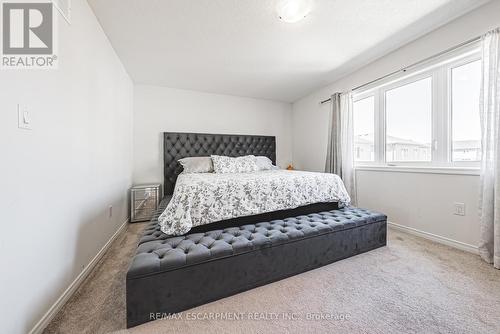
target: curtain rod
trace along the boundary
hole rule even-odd
[[[366,83],[356,87],[351,90],[355,91],[382,80],[402,72],[403,73],[409,69],[416,66],[438,57],[470,44],[474,43],[481,40],[482,36],[478,36],[459,44],[445,50],[434,55],[397,70],[389,73]],[[320,105],[331,101],[331,97],[320,102]]]

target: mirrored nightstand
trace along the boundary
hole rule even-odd
[[[130,195],[131,221],[132,223],[136,222],[147,221],[151,219],[154,213],[158,208],[161,196],[161,184],[142,184],[133,186],[130,191]]]

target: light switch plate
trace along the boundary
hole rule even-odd
[[[32,128],[32,122],[31,115],[29,109],[27,105],[19,104],[18,105],[18,127],[21,129],[26,129],[31,130]]]

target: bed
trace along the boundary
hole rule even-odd
[[[166,235],[181,235],[189,232],[192,228],[230,219],[299,208],[316,203],[334,203],[340,207],[349,206],[350,198],[341,179],[337,175],[325,173],[318,173],[273,169],[246,173],[192,173],[179,175],[174,193],[170,202],[159,218],[161,229]],[[289,216],[287,212],[284,217]]]
[[[176,161],[185,157],[218,155],[237,156],[249,155],[266,156],[276,163],[276,142],[274,137],[264,136],[175,133],[164,133],[164,182],[165,196],[155,217],[147,227],[139,243],[138,249],[127,274],[126,290],[127,298],[127,327],[133,326],[156,319],[160,316],[183,311],[196,306],[287,277],[348,257],[386,245],[386,216],[377,212],[348,206],[348,199],[338,194],[333,197],[318,196],[315,203],[299,202],[281,207],[271,206],[267,210],[247,211],[237,217],[218,213],[209,219],[205,219],[206,214],[195,207],[188,210],[191,214],[198,211],[197,217],[189,217],[189,223],[166,233],[163,224],[159,220],[171,221],[174,217],[164,217],[170,202],[175,199],[176,183],[197,185],[195,178],[180,175],[182,169]],[[294,178],[294,172],[270,172],[265,178],[281,177]],[[207,175],[199,177],[204,183],[207,179]]]

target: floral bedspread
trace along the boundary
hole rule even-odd
[[[167,207],[158,219],[163,232],[169,235],[181,235],[186,233],[193,227],[231,218],[258,214],[280,210],[291,209],[314,203],[325,202],[338,202],[340,206],[349,206],[350,198],[340,177],[334,174],[297,171],[275,170],[248,173],[242,173],[220,174],[216,173],[180,174],[177,180],[173,196]]]

